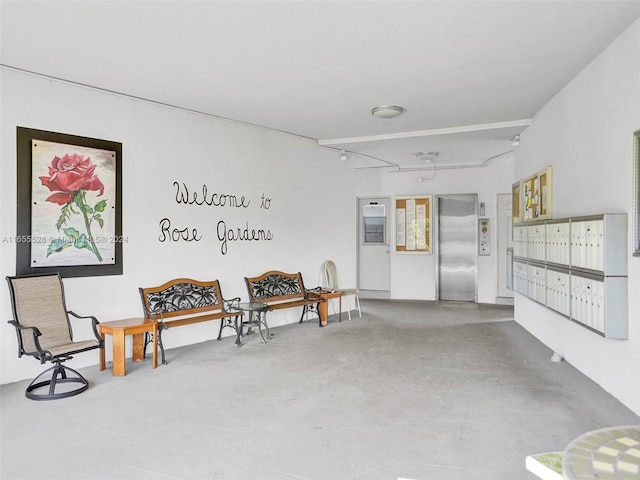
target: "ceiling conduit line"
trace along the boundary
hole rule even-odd
[[[322,146],[351,143],[359,143],[419,137],[444,135],[460,133],[517,127],[526,127],[532,125],[532,119],[517,120],[493,123],[441,128],[428,130],[414,131],[386,134],[367,136],[317,140],[318,144]]]
[[[247,122],[233,119],[209,113],[133,95],[66,79],[0,63],[0,67],[9,70],[28,75],[34,76],[61,83],[134,100],[149,104],[177,110],[223,121],[245,126],[283,134],[310,141],[318,146],[338,151],[343,149],[329,146],[341,142],[340,139],[335,140],[318,140],[311,137]],[[397,171],[413,171],[404,169],[399,165],[372,155],[351,151],[346,151],[351,154],[366,157],[385,164],[381,166],[371,167],[354,167],[355,170],[393,167]],[[503,128],[505,124],[514,122],[504,122],[499,124],[487,124],[468,127],[456,127],[449,129],[440,129],[422,132],[431,132],[423,135],[432,135],[445,134],[444,130],[455,130],[460,133],[462,128],[473,128],[473,130],[492,128]],[[406,132],[399,134],[391,134],[400,136],[394,138],[408,138],[401,135],[413,136],[421,132]],[[474,168],[478,165],[470,165],[466,166],[436,167],[436,169],[457,168]],[[388,135],[380,135],[378,139],[382,140]],[[375,138],[373,137],[354,137],[358,138]],[[529,119],[527,125],[532,124]],[[342,143],[349,143],[347,140]],[[457,133],[451,131],[447,133]],[[427,170],[423,169],[415,171]]]
[[[426,167],[398,167],[397,169],[391,170],[387,173],[394,173],[411,172],[426,171],[439,170],[458,169],[481,168],[488,166],[493,160],[513,152],[514,150],[512,149],[489,158],[483,162],[478,164],[448,165],[437,165],[434,167],[424,166]],[[354,170],[361,170],[383,168],[390,168],[383,166],[378,166],[376,167],[355,167]]]
[[[178,106],[116,91],[90,85],[61,78],[0,63],[0,67],[20,73],[42,78],[99,92],[113,95],[167,108],[169,108],[206,117],[241,125],[284,134],[313,142],[317,146],[337,151],[343,150],[342,149],[330,146],[320,145],[316,139],[306,136],[243,121],[233,119],[193,109]],[[360,155],[387,164],[382,168],[387,168],[391,166],[399,168],[399,165],[393,163],[374,156],[357,152],[346,151],[347,153]]]
[[[510,153],[514,152],[514,149],[512,149],[490,157],[482,163],[480,164],[455,165],[444,165],[440,167],[436,167],[436,169],[444,170],[449,169],[453,169],[478,168],[482,168],[488,166],[492,161]]]
[[[392,167],[397,168],[401,168],[400,165],[394,163],[380,158],[372,155],[359,152],[352,151],[341,148],[329,146],[320,145],[318,144],[319,147],[329,149],[339,153],[343,151],[347,154],[352,155],[356,155],[368,158],[377,161],[384,163],[385,165],[376,166],[372,167],[359,167],[362,168],[388,168]],[[358,169],[355,166],[354,169]]]
[[[138,101],[145,103],[199,115],[244,126],[251,127],[268,131],[285,134],[310,141],[317,145],[317,140],[311,137],[293,133],[248,122],[233,119],[193,109],[153,100],[108,89],[65,79],[0,63],[0,67],[17,72],[50,80],[103,93],[109,94]]]
[[[386,168],[393,167],[398,169],[401,168],[400,165],[394,163],[369,154],[367,154],[356,152],[348,152],[350,153],[369,158],[386,164],[386,165],[375,167],[370,167],[373,168]]]

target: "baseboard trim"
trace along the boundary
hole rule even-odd
[[[366,299],[391,299],[390,291],[378,290],[365,290],[359,289],[359,297]]]
[[[505,305],[514,305],[514,301],[513,297],[496,297],[496,301],[495,302],[496,304]]]

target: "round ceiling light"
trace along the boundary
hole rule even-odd
[[[403,107],[397,106],[385,105],[387,106],[379,106],[372,109],[371,113],[374,117],[387,119],[396,117],[401,115],[404,111]]]
[[[439,156],[439,152],[418,152],[414,154],[417,159],[423,160],[426,162],[434,162],[437,157]]]

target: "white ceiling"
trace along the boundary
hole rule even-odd
[[[27,1],[1,1],[1,65],[311,138],[328,147],[347,150],[354,168],[425,165],[415,157],[415,152],[439,152],[436,162],[439,168],[481,164],[512,149],[510,139],[524,129],[535,113],[640,16],[640,1],[284,1]],[[370,116],[372,107],[392,104],[407,109],[401,117],[384,120]]]

